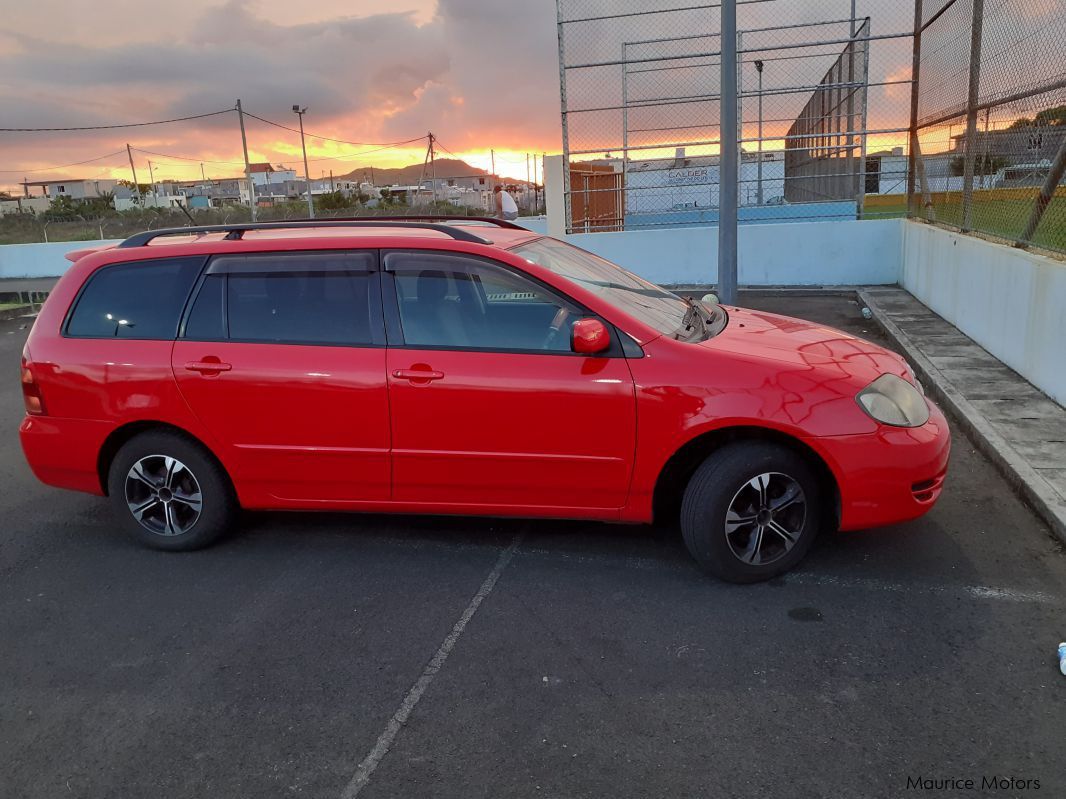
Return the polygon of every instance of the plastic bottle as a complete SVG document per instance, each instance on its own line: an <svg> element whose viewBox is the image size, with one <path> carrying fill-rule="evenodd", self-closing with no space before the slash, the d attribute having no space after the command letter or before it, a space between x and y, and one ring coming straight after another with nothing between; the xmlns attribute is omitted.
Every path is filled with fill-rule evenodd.
<svg viewBox="0 0 1066 799"><path fill-rule="evenodd" d="M1064 642L1059 644L1058 651L1060 672L1064 675L1066 675L1066 642Z"/></svg>

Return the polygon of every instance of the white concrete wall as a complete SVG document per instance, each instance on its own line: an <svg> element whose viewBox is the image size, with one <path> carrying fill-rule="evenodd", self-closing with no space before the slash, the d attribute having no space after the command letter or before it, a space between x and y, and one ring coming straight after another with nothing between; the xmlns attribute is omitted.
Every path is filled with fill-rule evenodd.
<svg viewBox="0 0 1066 799"><path fill-rule="evenodd" d="M1047 257L920 223L902 222L903 256L900 284L915 297L1058 402L1066 403L1066 264Z"/></svg>
<svg viewBox="0 0 1066 799"><path fill-rule="evenodd" d="M900 220L768 224L739 228L739 284L744 285L860 285L893 284L898 280L901 243ZM569 235L561 238L613 261L654 282L666 285L717 282L717 227L687 227ZM62 255L70 250L101 246L114 242L91 241L0 246L0 278L58 276L69 264ZM521 218L516 221L542 233L550 221L542 218Z"/></svg>
<svg viewBox="0 0 1066 799"><path fill-rule="evenodd" d="M901 220L892 219L872 221L843 221L748 225L739 227L738 280L740 285L887 285L896 283L899 275L901 244ZM680 228L573 234L562 238L617 263L651 281L665 285L717 282L718 227Z"/></svg>
<svg viewBox="0 0 1066 799"><path fill-rule="evenodd" d="M4 245L0 246L0 278L56 277L64 273L71 263L64 257L66 253L75 250L112 245L120 240L105 240L103 241L83 241Z"/></svg>

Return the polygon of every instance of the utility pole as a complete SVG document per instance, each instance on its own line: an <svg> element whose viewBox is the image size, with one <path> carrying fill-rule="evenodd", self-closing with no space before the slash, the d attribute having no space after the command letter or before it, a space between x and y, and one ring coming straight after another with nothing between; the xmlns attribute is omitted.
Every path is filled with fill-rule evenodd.
<svg viewBox="0 0 1066 799"><path fill-rule="evenodd" d="M762 206L764 202L763 187L763 74L764 62L761 60L755 60L754 64L758 73L758 152L757 175L757 205Z"/></svg>
<svg viewBox="0 0 1066 799"><path fill-rule="evenodd" d="M493 190L495 189L496 183L496 175L494 155L494 149L490 149L491 166L493 182Z"/></svg>
<svg viewBox="0 0 1066 799"><path fill-rule="evenodd" d="M437 199L437 188L435 172L435 147L434 149L435 138L433 133L429 131L429 149L430 165L431 179L432 203L436 203Z"/></svg>
<svg viewBox="0 0 1066 799"><path fill-rule="evenodd" d="M134 187L137 197L137 202L143 206L143 199L140 190L133 158L131 146L127 142L127 151L133 179Z"/></svg>
<svg viewBox="0 0 1066 799"><path fill-rule="evenodd" d="M737 300L737 246L738 242L737 217L738 190L737 55L736 0L721 0L720 113L720 150L718 268L717 284L722 303L735 304Z"/></svg>
<svg viewBox="0 0 1066 799"><path fill-rule="evenodd" d="M335 193L335 187L333 173L332 169L329 170L330 180L330 189L331 193Z"/></svg>
<svg viewBox="0 0 1066 799"><path fill-rule="evenodd" d="M525 196L526 201L527 211L529 211L530 201L529 199L531 186L530 181L530 171L529 154L527 151L526 156L526 162L527 182Z"/></svg>
<svg viewBox="0 0 1066 799"><path fill-rule="evenodd" d="M201 170L202 180L205 184L206 182L206 178L203 161L200 164Z"/></svg>
<svg viewBox="0 0 1066 799"><path fill-rule="evenodd" d="M303 116L307 109L305 106L302 110L298 104L293 104L292 111L299 116L299 125L304 164L309 218L314 219L315 217L308 162L305 141L303 122Z"/></svg>
<svg viewBox="0 0 1066 799"><path fill-rule="evenodd" d="M431 132L427 132L427 141L428 141L426 153L417 188L415 199L420 200L426 173L432 151L433 135Z"/></svg>
<svg viewBox="0 0 1066 799"><path fill-rule="evenodd" d="M238 97L236 104L236 108L238 112L245 166L245 173L248 185L250 205L251 222L257 221L257 212L254 182L250 168L245 127L241 101Z"/></svg>
<svg viewBox="0 0 1066 799"><path fill-rule="evenodd" d="M151 192L154 200L156 194L156 190L154 178L154 173L151 160L148 160L148 165L150 174L150 178Z"/></svg>

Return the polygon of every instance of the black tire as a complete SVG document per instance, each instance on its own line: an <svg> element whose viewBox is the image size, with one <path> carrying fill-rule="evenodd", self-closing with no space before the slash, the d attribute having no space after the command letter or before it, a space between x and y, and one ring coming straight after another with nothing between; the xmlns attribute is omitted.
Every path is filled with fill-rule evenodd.
<svg viewBox="0 0 1066 799"><path fill-rule="evenodd" d="M736 583L751 583L769 579L793 568L806 554L818 532L822 518L822 493L814 471L802 456L789 448L768 442L753 441L730 444L711 454L694 473L685 490L681 511L681 527L686 547L702 569L723 580ZM756 518L767 522L730 522L731 533L727 534L727 514L734 503L734 519ZM772 527L794 535L794 543L788 544L789 537L776 533ZM768 508L769 515L759 515L758 507ZM752 553L750 563L740 556ZM781 510L771 510L776 502ZM802 493L794 491L797 484Z"/></svg>
<svg viewBox="0 0 1066 799"><path fill-rule="evenodd" d="M194 550L211 544L236 524L238 504L228 477L214 457L196 442L177 432L160 430L141 433L124 444L113 458L108 475L109 498L120 525L137 541L151 548L172 551ZM134 504L141 510L142 523L134 514ZM132 476L131 471L136 464L140 477ZM195 500L198 493L200 501L198 509Z"/></svg>

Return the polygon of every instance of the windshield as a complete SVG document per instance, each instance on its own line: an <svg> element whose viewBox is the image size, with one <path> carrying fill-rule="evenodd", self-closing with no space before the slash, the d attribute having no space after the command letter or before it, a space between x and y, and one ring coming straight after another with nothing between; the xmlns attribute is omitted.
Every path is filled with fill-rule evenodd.
<svg viewBox="0 0 1066 799"><path fill-rule="evenodd" d="M624 312L659 331L679 339L703 338L720 329L715 322L720 311L711 312L701 304L690 302L625 270L613 263L574 246L549 238L541 238L515 247L512 252L567 279L600 296Z"/></svg>

